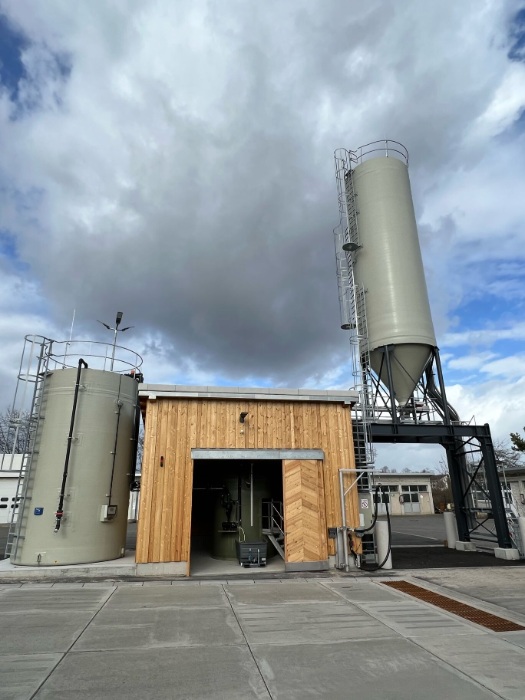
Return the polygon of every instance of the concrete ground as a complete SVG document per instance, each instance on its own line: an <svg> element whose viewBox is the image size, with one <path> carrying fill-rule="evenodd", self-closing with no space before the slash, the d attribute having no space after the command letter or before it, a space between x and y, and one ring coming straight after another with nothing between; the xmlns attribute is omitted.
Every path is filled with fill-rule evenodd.
<svg viewBox="0 0 525 700"><path fill-rule="evenodd" d="M134 582L0 584L0 699L9 700L84 698L91 700L170 699L259 700L302 700L306 698L412 700L442 698L465 700L500 698L522 700L525 696L525 631L496 633L382 585L382 580L405 579L525 625L523 594L525 568L484 570L392 572L388 575L338 574L324 577L268 580L202 580Z"/></svg>

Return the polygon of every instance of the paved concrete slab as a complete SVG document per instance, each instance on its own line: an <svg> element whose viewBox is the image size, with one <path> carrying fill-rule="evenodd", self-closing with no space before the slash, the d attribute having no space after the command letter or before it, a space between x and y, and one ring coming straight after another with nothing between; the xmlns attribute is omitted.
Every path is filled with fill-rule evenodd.
<svg viewBox="0 0 525 700"><path fill-rule="evenodd" d="M376 602L367 603L360 602L359 607L382 623L399 632L406 638L423 636L474 634L483 634L482 631L455 616L440 612L436 609L423 603L408 601L397 601L392 603Z"/></svg>
<svg viewBox="0 0 525 700"><path fill-rule="evenodd" d="M146 589L146 595L143 588L131 587L118 589L108 602L107 609L116 610L134 610L143 608L178 607L223 607L228 606L228 600L222 586L207 587L197 586L175 586L166 587L162 586L152 586Z"/></svg>
<svg viewBox="0 0 525 700"><path fill-rule="evenodd" d="M322 605L297 603L293 605L259 606L250 610L244 607L234 608L249 644L295 644L319 642L336 642L394 636L392 630L364 612L353 606L328 603Z"/></svg>
<svg viewBox="0 0 525 700"><path fill-rule="evenodd" d="M525 624L525 569L511 569L499 570L491 568L483 571L482 576L477 569L469 570L417 572L417 578L430 583L436 586L445 587L452 592L488 603L508 611L504 616L509 617L508 612L513 613L510 617L521 624ZM446 595L447 591L441 591Z"/></svg>
<svg viewBox="0 0 525 700"><path fill-rule="evenodd" d="M325 583L324 585L349 601L353 601L357 602L362 601L370 602L375 601L398 601L403 598L400 594L379 584L370 581L350 583L350 585L344 581L335 581Z"/></svg>
<svg viewBox="0 0 525 700"><path fill-rule="evenodd" d="M0 613L0 655L5 654L43 653L66 652L71 645L90 621L93 616L90 612L33 612L19 611L15 613Z"/></svg>
<svg viewBox="0 0 525 700"><path fill-rule="evenodd" d="M42 682L63 657L63 654L37 654L21 655L1 654L0 659L0 697L4 700L18 700L30 698Z"/></svg>
<svg viewBox="0 0 525 700"><path fill-rule="evenodd" d="M521 648L525 649L525 631L521 632L513 632L503 633L497 636L502 639L512 644Z"/></svg>
<svg viewBox="0 0 525 700"><path fill-rule="evenodd" d="M270 700L270 696L250 652L246 647L232 646L218 647L167 648L84 653L70 653L36 695L34 700L53 700L69 698L92 700L144 700L151 698L158 700L172 700L179 698L186 700L201 700L208 698L215 700Z"/></svg>
<svg viewBox="0 0 525 700"><path fill-rule="evenodd" d="M53 612L62 613L70 611L75 612L96 611L108 596L108 588L98 589L83 589L59 591L55 589L47 589L39 586L26 588L6 589L0 592L0 613L37 612Z"/></svg>
<svg viewBox="0 0 525 700"><path fill-rule="evenodd" d="M124 609L114 610L106 608L99 613L74 647L74 651L168 647L205 645L209 647L242 644L244 640L240 629L230 609L210 608L164 608Z"/></svg>
<svg viewBox="0 0 525 700"><path fill-rule="evenodd" d="M457 700L500 698L514 700L525 697L525 632L496 634L380 585L381 579L340 575L319 580L269 581L248 580L232 585L215 581L155 582L145 586L128 583L73 587L54 586L50 589L29 584L8 586L0 591L0 670L10 683L0 687L0 697L15 700L76 698L97 699L189 698L287 700L311 697L332 700L359 696L359 700L426 700L445 697ZM477 571L452 572L448 582L460 586L456 591L430 581L425 584L443 593L514 615L504 608L467 596L473 586L497 586L499 581ZM523 591L523 577L506 569L509 580L500 582L511 601ZM442 572L430 571L422 574L437 577ZM406 575L407 579L417 583L419 579Z"/></svg>
<svg viewBox="0 0 525 700"><path fill-rule="evenodd" d="M455 670L437 662L430 654L407 641L399 638L355 642L343 644L315 644L288 646L258 645L254 647L254 654L268 685L272 697L282 700L302 700L306 697L336 700L348 700L353 697L362 700L428 700L432 698L448 698L456 700L494 700L495 696L475 683L460 676Z"/></svg>
<svg viewBox="0 0 525 700"><path fill-rule="evenodd" d="M240 585L226 589L229 597L235 605L248 605L252 606L259 605L263 606L287 603L323 602L330 602L334 603L341 602L338 595L317 582L301 582L291 581L278 583L270 582L261 582L254 586L244 586Z"/></svg>
<svg viewBox="0 0 525 700"><path fill-rule="evenodd" d="M522 700L525 696L525 654L523 650L496 636L482 635L474 638L458 637L445 639L441 638L424 638L418 639L418 644L459 671L471 677L475 677L479 683L495 692L507 700Z"/></svg>

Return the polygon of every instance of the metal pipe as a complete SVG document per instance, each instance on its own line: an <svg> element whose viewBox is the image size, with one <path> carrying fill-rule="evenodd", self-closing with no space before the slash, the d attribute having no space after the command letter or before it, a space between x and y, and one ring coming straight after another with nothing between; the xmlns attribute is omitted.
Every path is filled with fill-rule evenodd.
<svg viewBox="0 0 525 700"><path fill-rule="evenodd" d="M254 498L253 472L253 463L250 463L250 524L252 528L254 523L253 520Z"/></svg>
<svg viewBox="0 0 525 700"><path fill-rule="evenodd" d="M347 573L350 569L349 562L348 539L348 533L346 521L346 515L345 502L344 487L343 472L340 468L339 472L340 490L342 517L343 541L343 547L344 567Z"/></svg>
<svg viewBox="0 0 525 700"><path fill-rule="evenodd" d="M112 467L110 483L110 487L108 497L108 505L111 505L112 491L116 461L117 445L118 441L119 427L122 407L123 403L120 399L122 376L119 376L119 389L117 401L117 420L115 432L115 436L113 452Z"/></svg>

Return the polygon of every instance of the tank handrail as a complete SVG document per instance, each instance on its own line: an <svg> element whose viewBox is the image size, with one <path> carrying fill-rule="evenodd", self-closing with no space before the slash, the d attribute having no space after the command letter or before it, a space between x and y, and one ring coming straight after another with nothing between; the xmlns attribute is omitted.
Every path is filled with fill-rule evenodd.
<svg viewBox="0 0 525 700"><path fill-rule="evenodd" d="M409 156L408 151L404 145L394 140L388 139L384 139L371 142L363 145L354 150L350 150L348 153L348 157L352 164L358 165L363 162L371 153L384 152L386 157L388 157L392 154L397 154L398 159L404 162L407 166L409 162Z"/></svg>
<svg viewBox="0 0 525 700"><path fill-rule="evenodd" d="M45 349L45 353L48 359L47 366L47 371L55 371L67 368L71 369L76 368L79 357L89 358L92 369L106 369L106 363L112 360L116 368L109 370L117 374L128 374L134 370L135 374L143 364L143 359L139 354L127 347L105 342L90 340L53 341L43 336L25 336L26 343L39 344ZM26 382L36 383L39 378L39 371L38 366L30 366L23 370L23 361L17 378Z"/></svg>

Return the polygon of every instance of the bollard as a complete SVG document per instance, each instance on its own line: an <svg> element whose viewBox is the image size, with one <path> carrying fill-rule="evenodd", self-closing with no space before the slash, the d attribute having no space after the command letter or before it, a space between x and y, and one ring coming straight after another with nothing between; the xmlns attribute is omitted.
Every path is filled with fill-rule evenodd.
<svg viewBox="0 0 525 700"><path fill-rule="evenodd" d="M446 535L447 543L447 547L452 549L456 549L456 543L458 539L458 533L457 524L454 512L445 512L443 515L444 519Z"/></svg>
<svg viewBox="0 0 525 700"><path fill-rule="evenodd" d="M520 554L522 558L525 554L525 517L521 516L518 519L519 530L521 539L521 550Z"/></svg>

